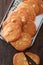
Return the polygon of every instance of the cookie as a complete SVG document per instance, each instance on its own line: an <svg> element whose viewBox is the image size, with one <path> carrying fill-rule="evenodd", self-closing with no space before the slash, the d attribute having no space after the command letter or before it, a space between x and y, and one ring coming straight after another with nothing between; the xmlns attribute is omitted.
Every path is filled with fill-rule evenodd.
<svg viewBox="0 0 43 65"><path fill-rule="evenodd" d="M27 22L27 24L23 26L23 32L30 34L32 37L35 35L36 31L36 26L34 22Z"/></svg>
<svg viewBox="0 0 43 65"><path fill-rule="evenodd" d="M25 54L33 60L36 64L37 65L41 64L40 63L40 59L39 56L35 54L30 52L26 52Z"/></svg>
<svg viewBox="0 0 43 65"><path fill-rule="evenodd" d="M19 51L23 51L31 46L32 39L30 35L26 33L22 33L21 37L17 40L12 42L11 43L11 44L15 49Z"/></svg>
<svg viewBox="0 0 43 65"><path fill-rule="evenodd" d="M40 11L39 9L39 14L43 14L43 0L39 0L39 5Z"/></svg>
<svg viewBox="0 0 43 65"><path fill-rule="evenodd" d="M26 6L25 7L28 14L28 21L34 21L36 16L36 15L33 9L30 5Z"/></svg>
<svg viewBox="0 0 43 65"><path fill-rule="evenodd" d="M23 52L19 52L21 53L16 53L13 58L13 65L28 65L27 59L26 58Z"/></svg>
<svg viewBox="0 0 43 65"><path fill-rule="evenodd" d="M36 6L36 8L38 8L38 9L36 9L38 11L38 9L39 9L39 11L38 14L42 14L43 13L43 0L30 0L31 4L34 3L38 5L38 7ZM38 8L39 7L39 8Z"/></svg>
<svg viewBox="0 0 43 65"><path fill-rule="evenodd" d="M18 22L20 21L13 23L15 22L12 22L10 23L5 26L2 30L2 37L8 42L18 39L21 35L22 29L21 31L21 26Z"/></svg>
<svg viewBox="0 0 43 65"><path fill-rule="evenodd" d="M28 2L29 5L29 3L33 4L37 4L38 2L38 0L24 0L24 2Z"/></svg>
<svg viewBox="0 0 43 65"><path fill-rule="evenodd" d="M25 52L27 53L19 52L21 53L16 53L13 58L13 65L39 65L40 61L40 60L39 56L30 52Z"/></svg>
<svg viewBox="0 0 43 65"><path fill-rule="evenodd" d="M17 22L21 24L22 26L20 19L17 14L17 12L13 11L11 13L10 12L8 16L2 24L2 29L8 24L11 22Z"/></svg>
<svg viewBox="0 0 43 65"><path fill-rule="evenodd" d="M10 21L11 23L11 17L15 17L14 16L15 13L13 11L10 13L9 14L5 20L2 24L2 30Z"/></svg>
<svg viewBox="0 0 43 65"><path fill-rule="evenodd" d="M39 7L37 3L39 1L37 0L26 0L28 1L23 1L26 3L31 6L32 6L33 9L37 16L39 12Z"/></svg>
<svg viewBox="0 0 43 65"><path fill-rule="evenodd" d="M17 9L15 9L20 12L22 10L22 13L24 13L26 17L26 12L28 16L28 19L30 21L31 19L32 21L35 20L36 15L33 9L31 6L24 2L20 3L20 5L17 7ZM23 12L23 11L25 11ZM19 15L20 15L21 13ZM31 13L30 12L31 12ZM23 16L24 16L24 15ZM27 18L27 17L26 18Z"/></svg>
<svg viewBox="0 0 43 65"><path fill-rule="evenodd" d="M25 1L29 1L27 0L21 0L24 2Z"/></svg>
<svg viewBox="0 0 43 65"><path fill-rule="evenodd" d="M18 12L19 13L17 13L20 19L23 24L23 25L27 23L28 19L28 14L25 8L21 8Z"/></svg>

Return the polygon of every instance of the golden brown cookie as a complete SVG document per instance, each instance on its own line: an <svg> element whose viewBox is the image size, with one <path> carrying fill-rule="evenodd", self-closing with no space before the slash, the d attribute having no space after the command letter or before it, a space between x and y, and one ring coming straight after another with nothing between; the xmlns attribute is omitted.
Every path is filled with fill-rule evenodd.
<svg viewBox="0 0 43 65"><path fill-rule="evenodd" d="M43 0L24 0L24 2L29 4L30 5L31 4L37 15L40 14L42 14L43 12Z"/></svg>
<svg viewBox="0 0 43 65"><path fill-rule="evenodd" d="M5 26L2 30L2 37L8 42L18 39L21 35L22 30L21 29L21 25L19 24L19 20L18 22L14 22L16 23L12 22L10 23Z"/></svg>
<svg viewBox="0 0 43 65"><path fill-rule="evenodd" d="M25 1L29 1L27 0L21 0L24 2Z"/></svg>
<svg viewBox="0 0 43 65"><path fill-rule="evenodd" d="M23 1L26 3L31 6L36 14L37 16L39 12L39 7L37 3L39 1L35 0L29 0L27 1Z"/></svg>
<svg viewBox="0 0 43 65"><path fill-rule="evenodd" d="M39 56L30 52L26 52L26 54L25 54L22 52L18 53L16 53L13 58L13 65L39 65L40 61L40 60Z"/></svg>
<svg viewBox="0 0 43 65"><path fill-rule="evenodd" d="M29 34L33 37L35 35L36 31L36 27L35 23L31 21L32 22L27 22L27 24L23 26L23 31Z"/></svg>
<svg viewBox="0 0 43 65"><path fill-rule="evenodd" d="M33 9L30 5L26 6L25 7L26 12L27 10L28 17L29 22L30 21L34 21L36 16L36 15Z"/></svg>
<svg viewBox="0 0 43 65"><path fill-rule="evenodd" d="M24 2L27 2L33 4L37 4L39 0L24 0Z"/></svg>
<svg viewBox="0 0 43 65"><path fill-rule="evenodd" d="M19 16L21 14L21 9L23 14L24 12L25 16L28 15L28 19L29 21L32 20L32 21L35 20L36 15L33 9L30 5L28 5L27 3L23 2L19 4L19 6L17 7L17 9L16 9L18 12L20 12ZM25 11L23 12L23 11ZM26 13L27 13L27 14ZM24 15L23 16L24 16ZM27 17L26 17L27 18Z"/></svg>
<svg viewBox="0 0 43 65"><path fill-rule="evenodd" d="M11 22L12 18L14 19L15 17L16 12L15 14L13 10L10 14L9 12L9 14L5 20L2 24L2 28L4 28L7 24Z"/></svg>
<svg viewBox="0 0 43 65"><path fill-rule="evenodd" d="M13 65L28 65L27 59L26 58L23 52L19 52L21 53L16 53L13 58Z"/></svg>
<svg viewBox="0 0 43 65"><path fill-rule="evenodd" d="M17 22L21 24L22 26L22 24L18 15L17 16L17 12L13 11L10 13L9 13L8 17L6 19L2 24L2 29L8 24L11 22Z"/></svg>
<svg viewBox="0 0 43 65"><path fill-rule="evenodd" d="M35 54L30 52L26 52L25 54L31 58L37 65L39 65L40 61L40 60L39 56Z"/></svg>
<svg viewBox="0 0 43 65"><path fill-rule="evenodd" d="M19 13L17 13L20 19L23 24L26 24L28 20L28 14L25 8L21 8L18 12Z"/></svg>
<svg viewBox="0 0 43 65"><path fill-rule="evenodd" d="M11 43L11 44L15 49L19 51L23 51L31 46L32 39L30 35L26 33L22 33L21 37L17 40L12 42Z"/></svg>
<svg viewBox="0 0 43 65"><path fill-rule="evenodd" d="M39 0L39 10L40 8L39 13L39 14L43 14L43 0Z"/></svg>

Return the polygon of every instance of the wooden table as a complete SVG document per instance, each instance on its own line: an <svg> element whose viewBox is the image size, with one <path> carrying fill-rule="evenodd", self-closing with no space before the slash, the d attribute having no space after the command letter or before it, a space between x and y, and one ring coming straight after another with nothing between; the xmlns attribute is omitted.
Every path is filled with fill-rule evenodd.
<svg viewBox="0 0 43 65"><path fill-rule="evenodd" d="M8 9L9 3L10 5L11 0L0 0L0 23L2 19L5 14L7 9Z"/></svg>
<svg viewBox="0 0 43 65"><path fill-rule="evenodd" d="M13 65L12 59L13 61L13 55L17 52L10 44L6 44L6 41L2 41L0 38L0 65ZM25 52L28 51L30 51L39 55L41 60L41 61L40 65L43 65L43 24L42 26L37 37L33 46L29 49L25 50ZM2 19L5 14L6 11L11 1L12 0L0 0L0 23Z"/></svg>

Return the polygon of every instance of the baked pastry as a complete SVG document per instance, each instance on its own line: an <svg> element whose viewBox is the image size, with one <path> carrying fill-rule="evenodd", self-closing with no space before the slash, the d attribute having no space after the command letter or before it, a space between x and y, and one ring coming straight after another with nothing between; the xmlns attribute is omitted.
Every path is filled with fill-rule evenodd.
<svg viewBox="0 0 43 65"><path fill-rule="evenodd" d="M21 8L18 12L18 15L20 19L24 26L27 22L28 20L28 14L25 8Z"/></svg>
<svg viewBox="0 0 43 65"><path fill-rule="evenodd" d="M40 59L38 55L30 52L26 52L25 54L30 58L32 59L35 64L36 62L36 65L39 65L40 63ZM31 65L32 65L32 64L31 63Z"/></svg>
<svg viewBox="0 0 43 65"><path fill-rule="evenodd" d="M21 26L22 24L18 15L17 16L17 12L13 11L11 13L10 12L8 16L2 24L2 29L8 24L11 22L15 22L20 23Z"/></svg>
<svg viewBox="0 0 43 65"><path fill-rule="evenodd" d="M39 6L39 10L40 8L39 13L39 14L43 14L43 0L39 0L39 4L38 2Z"/></svg>
<svg viewBox="0 0 43 65"><path fill-rule="evenodd" d="M3 28L2 33L2 37L8 42L18 39L21 35L22 30L21 29L21 24L20 26L19 22L14 22L16 23L12 22L8 24Z"/></svg>
<svg viewBox="0 0 43 65"><path fill-rule="evenodd" d="M24 2L22 2L18 5L17 9L15 10L18 11L20 13L19 16L21 13L23 14L25 12L25 14L27 14L28 15L28 19L29 21L32 20L32 21L35 20L35 17L36 17L36 13L34 12L33 8L28 4ZM23 15L26 16L26 15ZM24 12L23 11L24 11ZM32 12L31 11L32 11ZM31 13L30 13L31 12Z"/></svg>
<svg viewBox="0 0 43 65"><path fill-rule="evenodd" d="M26 58L23 52L19 52L21 53L16 53L13 58L13 65L28 65L27 59Z"/></svg>
<svg viewBox="0 0 43 65"><path fill-rule="evenodd" d="M32 37L35 35L36 31L36 24L35 26L34 21L37 14L38 16L38 12L39 14L43 13L43 0L27 0L25 1L20 3L18 7L13 11L11 12L3 23L2 26L2 36L7 42L11 42L12 46L16 48L17 50L22 51L28 48L29 47L30 47L32 40L31 36ZM25 38L25 42L24 40ZM23 25L22 26L22 24L23 24ZM15 42L15 40L16 40L16 41ZM21 45L21 43L22 43L22 44Z"/></svg>
<svg viewBox="0 0 43 65"><path fill-rule="evenodd" d="M34 22L32 21L30 22L26 22L28 23L24 25L23 28L23 32L30 34L32 37L35 35L36 31L36 26Z"/></svg>
<svg viewBox="0 0 43 65"><path fill-rule="evenodd" d="M19 51L23 51L31 46L32 39L30 35L26 33L22 33L21 37L17 40L16 41L12 41L11 44L15 49Z"/></svg>
<svg viewBox="0 0 43 65"><path fill-rule="evenodd" d="M31 6L36 14L37 16L39 12L39 7L37 3L39 1L37 0L30 0L26 1L23 1L26 3Z"/></svg>
<svg viewBox="0 0 43 65"><path fill-rule="evenodd" d="M17 10L19 10L20 11L21 9L20 8L25 8L25 9L23 9L23 12L25 10L26 11L28 10L28 13L29 15L28 16L26 15L26 18L28 18L29 17L29 21L30 21L30 18L32 20L32 18L35 19L35 14L38 15L38 12L39 14L43 13L43 0L24 0L25 1L20 3L20 5L14 11L12 11L12 13L10 17L8 16L7 19L4 21L4 23L2 24L2 29L7 24L7 22L10 22L12 18L12 15L14 19L13 20L16 18L16 19L18 20L18 19L21 19L19 18L17 19L16 15L17 16ZM33 10L35 11L33 12ZM32 12L30 13L30 12ZM23 15L24 15L25 13ZM16 11L16 12L15 11ZM16 14L15 13L16 13ZM20 14L19 14L20 15ZM34 17L33 17L34 16Z"/></svg>
<svg viewBox="0 0 43 65"><path fill-rule="evenodd" d="M41 14L43 13L43 0L22 0L25 2L29 4L30 6L31 4L33 8L36 13L36 15Z"/></svg>
<svg viewBox="0 0 43 65"><path fill-rule="evenodd" d="M14 18L15 14L13 10L10 14L9 12L9 14L5 20L2 24L2 29L9 23L13 20L11 19Z"/></svg>
<svg viewBox="0 0 43 65"><path fill-rule="evenodd" d="M30 52L26 52L26 54L22 52L18 53L16 53L13 58L13 65L39 65L40 61L40 60L39 56Z"/></svg>

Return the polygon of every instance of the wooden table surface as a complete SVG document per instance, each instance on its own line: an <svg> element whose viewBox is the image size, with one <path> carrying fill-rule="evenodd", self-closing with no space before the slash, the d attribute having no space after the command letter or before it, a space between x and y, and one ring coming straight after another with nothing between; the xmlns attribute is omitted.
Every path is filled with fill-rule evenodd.
<svg viewBox="0 0 43 65"><path fill-rule="evenodd" d="M10 44L6 44L6 42L0 39L0 65L13 65L13 57L16 52L17 52ZM43 24L42 26L37 37L33 46L29 49L25 50L25 52L28 51L38 54L41 60L41 61L40 65L43 65ZM11 1L12 0L0 0L0 23L2 19L5 14L6 11Z"/></svg>
<svg viewBox="0 0 43 65"><path fill-rule="evenodd" d="M7 9L8 9L9 3L10 5L11 0L0 0L0 23L2 19L5 14Z"/></svg>

